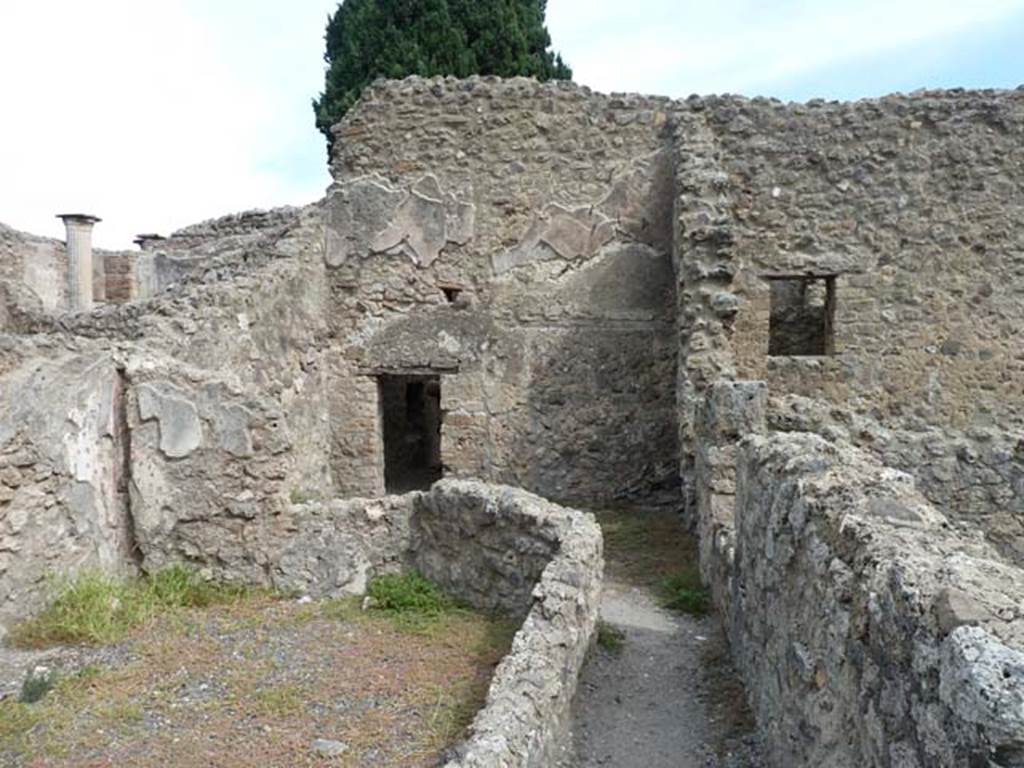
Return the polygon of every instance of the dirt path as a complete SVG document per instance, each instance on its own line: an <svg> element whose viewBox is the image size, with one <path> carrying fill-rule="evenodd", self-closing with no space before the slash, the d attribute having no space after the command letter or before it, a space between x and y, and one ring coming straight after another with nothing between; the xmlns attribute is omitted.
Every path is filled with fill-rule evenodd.
<svg viewBox="0 0 1024 768"><path fill-rule="evenodd" d="M717 616L691 616L660 608L658 584L665 575L694 566L692 542L683 534L671 513L624 510L598 515L606 532L607 577L601 617L620 647L611 649L606 641L597 647L584 669L576 699L574 724L577 768L707 768L711 767L750 768L761 765L752 723L742 689L731 666Z"/></svg>

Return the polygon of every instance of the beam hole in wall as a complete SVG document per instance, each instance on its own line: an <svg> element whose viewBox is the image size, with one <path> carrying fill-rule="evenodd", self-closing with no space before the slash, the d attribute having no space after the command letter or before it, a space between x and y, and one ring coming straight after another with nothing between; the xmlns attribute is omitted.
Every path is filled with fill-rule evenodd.
<svg viewBox="0 0 1024 768"><path fill-rule="evenodd" d="M440 287L444 295L446 300L449 304L453 304L457 302L463 290L461 287L452 285L442 285Z"/></svg>
<svg viewBox="0 0 1024 768"><path fill-rule="evenodd" d="M834 354L834 321L836 302L835 275L829 276L773 276L768 278L770 289L769 346L768 355L773 356L821 356Z"/></svg>
<svg viewBox="0 0 1024 768"><path fill-rule="evenodd" d="M441 447L441 428L442 416L440 394L441 390L440 377L436 375L413 375L381 374L378 379L385 462L385 486L388 494L427 489L442 476Z"/></svg>

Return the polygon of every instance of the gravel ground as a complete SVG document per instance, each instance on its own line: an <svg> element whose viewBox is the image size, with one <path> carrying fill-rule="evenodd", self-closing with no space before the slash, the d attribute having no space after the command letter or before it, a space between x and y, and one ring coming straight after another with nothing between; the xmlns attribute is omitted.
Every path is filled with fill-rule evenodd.
<svg viewBox="0 0 1024 768"><path fill-rule="evenodd" d="M630 549L647 545L640 537L624 549L610 536L606 550L609 574L602 602L602 621L623 633L622 647L616 651L596 647L583 670L574 710L575 761L566 764L576 768L756 768L763 766L759 744L742 688L729 661L728 649L716 615L697 617L664 610L658 604L654 582L631 555ZM652 559L650 568L666 572L695 556L683 538L681 547L665 547L666 552Z"/></svg>
<svg viewBox="0 0 1024 768"><path fill-rule="evenodd" d="M8 694L0 703L0 765L4 768L128 768L243 767L278 768L329 765L347 768L426 768L436 765L444 751L462 737L465 727L482 703L494 667L507 650L512 627L461 611L414 628L337 603L311 604L263 599L222 607L184 611L137 630L121 645L97 649L58 649L42 652L0 651L0 689ZM62 682L39 703L23 704L16 700L27 669L41 664L60 671Z"/></svg>

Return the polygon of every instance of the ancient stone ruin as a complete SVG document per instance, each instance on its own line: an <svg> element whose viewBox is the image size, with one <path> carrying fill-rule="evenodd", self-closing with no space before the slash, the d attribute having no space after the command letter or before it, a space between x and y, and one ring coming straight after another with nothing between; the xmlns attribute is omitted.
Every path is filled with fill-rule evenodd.
<svg viewBox="0 0 1024 768"><path fill-rule="evenodd" d="M90 215L67 214L67 244L0 228L0 629L39 608L46 574L96 567L124 574L185 562L215 576L327 595L360 591L373 574L413 564L477 606L504 608L526 619L457 764L544 766L564 731L576 678L596 621L602 544L591 519L538 497L573 506L657 496L676 499L700 538L701 564L775 766L1019 766L1024 758L1024 91L940 91L847 103L790 104L729 96L685 99L596 94L576 85L525 80L412 78L373 85L335 131L334 184L315 206L227 216L160 237L141 235L139 253L92 250Z"/></svg>

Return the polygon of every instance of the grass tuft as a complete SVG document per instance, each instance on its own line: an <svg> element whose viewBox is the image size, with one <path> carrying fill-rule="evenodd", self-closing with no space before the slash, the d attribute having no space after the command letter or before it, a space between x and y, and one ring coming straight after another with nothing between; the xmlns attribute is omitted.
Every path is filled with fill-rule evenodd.
<svg viewBox="0 0 1024 768"><path fill-rule="evenodd" d="M596 641L598 646L604 650L614 654L620 654L625 644L626 637L624 632L620 629L603 621L599 621L597 628L597 636Z"/></svg>
<svg viewBox="0 0 1024 768"><path fill-rule="evenodd" d="M22 704L32 704L42 700L58 681L56 672L44 667L37 667L29 672L23 682L18 700Z"/></svg>
<svg viewBox="0 0 1024 768"><path fill-rule="evenodd" d="M673 574L663 579L660 584L660 589L663 607L689 614L700 616L704 615L710 610L710 594L701 582L699 574L696 570L691 568Z"/></svg>
<svg viewBox="0 0 1024 768"><path fill-rule="evenodd" d="M41 614L15 627L11 634L13 644L20 647L37 648L68 644L87 645L102 645L120 641L134 628L170 610L234 602L250 592L243 587L205 581L193 571L181 566L173 566L155 574L138 579L120 580L95 572L86 572L71 580L61 580L54 584L55 598Z"/></svg>
<svg viewBox="0 0 1024 768"><path fill-rule="evenodd" d="M368 592L375 609L395 614L415 614L421 616L439 616L457 608L456 603L436 585L418 573L414 571L397 575L384 575L373 580L369 585Z"/></svg>
<svg viewBox="0 0 1024 768"><path fill-rule="evenodd" d="M365 600L352 596L325 601L319 608L319 614L325 618L342 621L353 622L383 618L394 628L405 633L435 639L459 632L462 625L474 622L480 615L445 593L440 587L413 570L402 574L390 574L375 578L369 583ZM495 614L487 617L487 631L481 641L479 652L486 653L492 648L507 647L519 623Z"/></svg>

